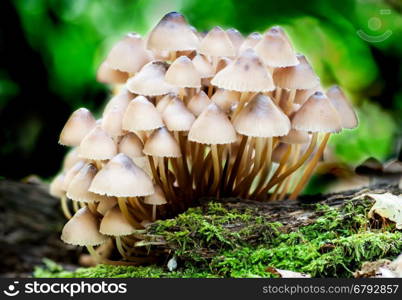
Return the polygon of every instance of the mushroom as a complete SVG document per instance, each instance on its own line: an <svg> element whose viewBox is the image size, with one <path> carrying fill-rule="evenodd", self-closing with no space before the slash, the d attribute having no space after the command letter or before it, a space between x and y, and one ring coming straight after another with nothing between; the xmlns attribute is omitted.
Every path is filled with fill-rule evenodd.
<svg viewBox="0 0 402 300"><path fill-rule="evenodd" d="M190 100L187 105L188 109L196 116L199 116L202 112L211 102L211 100L204 91L201 90L193 96Z"/></svg>
<svg viewBox="0 0 402 300"><path fill-rule="evenodd" d="M90 131L95 127L95 120L90 111L85 108L80 108L72 113L72 114L64 126L59 139L59 143L66 146L79 146L82 140L86 135Z"/></svg>
<svg viewBox="0 0 402 300"><path fill-rule="evenodd" d="M244 41L240 47L238 52L241 53L250 48L253 49L258 43L262 38L262 36L261 34L257 32L252 32L254 33L249 34Z"/></svg>
<svg viewBox="0 0 402 300"><path fill-rule="evenodd" d="M107 237L98 232L99 223L95 216L93 215L87 207L83 207L75 213L73 217L65 224L62 231L61 238L65 243L75 245L81 246L85 246L92 255L101 263L102 259L93 247L103 244L107 241Z"/></svg>
<svg viewBox="0 0 402 300"><path fill-rule="evenodd" d="M167 202L164 194L163 191L160 186L157 185L153 188L155 189L155 193L151 195L144 198L144 203L147 204L152 205L152 221L155 221L156 219L156 207L160 205L165 205Z"/></svg>

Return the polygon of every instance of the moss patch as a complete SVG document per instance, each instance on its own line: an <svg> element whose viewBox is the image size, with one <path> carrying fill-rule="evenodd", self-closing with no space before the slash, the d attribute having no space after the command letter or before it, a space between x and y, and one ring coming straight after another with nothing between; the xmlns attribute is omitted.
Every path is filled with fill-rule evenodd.
<svg viewBox="0 0 402 300"><path fill-rule="evenodd" d="M240 277L270 277L275 276L265 270L270 267L307 273L314 277L348 277L366 261L372 261L384 258L392 259L402 252L402 232L396 231L392 225L380 226L367 219L367 213L371 206L371 201L346 201L342 206L336 208L323 205L307 205L306 210L311 211L314 218L300 223L300 226L277 222L273 216L261 213L258 209L239 209L212 202L204 206L193 208L173 219L156 222L149 230L149 234L163 237L168 247L174 251L179 263L179 268L171 273L163 266L131 267L115 267L102 265L92 268L82 268L72 272L67 272L48 262L44 268L37 268L34 275L38 277Z"/></svg>

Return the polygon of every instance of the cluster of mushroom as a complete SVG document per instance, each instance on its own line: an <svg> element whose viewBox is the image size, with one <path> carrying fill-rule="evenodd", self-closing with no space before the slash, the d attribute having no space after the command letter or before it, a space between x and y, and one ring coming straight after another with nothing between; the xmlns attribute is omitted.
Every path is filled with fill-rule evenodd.
<svg viewBox="0 0 402 300"><path fill-rule="evenodd" d="M99 69L97 76L99 81L112 85L114 93L98 121L86 108L77 109L70 117L60 135L60 143L73 148L65 159L63 169L50 186L52 194L61 198L64 213L70 219L63 229L62 239L68 243L86 246L100 261L111 263L107 257L101 257L93 247L112 239L122 257L127 261L139 262L145 259L146 253L136 248L140 243L140 230L156 219L172 216L186 209L198 198L204 196L224 197L233 196L265 201L284 199L290 193L290 198L295 199L309 180L325 148L331 133L358 126L356 115L342 91L336 86L324 93L319 80L305 56L297 54L282 28L275 25L263 34L253 33L246 37L234 29L224 30L216 26L207 33L198 32L188 24L181 14L173 12L166 15L144 39L136 34L128 34L113 47ZM72 216L70 204L77 213Z"/></svg>

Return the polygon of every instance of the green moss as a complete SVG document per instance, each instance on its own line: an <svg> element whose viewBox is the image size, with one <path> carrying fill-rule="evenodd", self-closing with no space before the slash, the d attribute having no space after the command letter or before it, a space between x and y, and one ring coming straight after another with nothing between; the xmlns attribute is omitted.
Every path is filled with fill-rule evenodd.
<svg viewBox="0 0 402 300"><path fill-rule="evenodd" d="M150 234L162 236L173 250L179 261L179 270L170 273L162 266L130 267L99 266L92 268L84 268L71 272L64 271L57 266L47 263L45 268L39 268L34 272L37 277L182 277L270 277L275 276L265 270L270 267L306 273L316 277L351 277L353 271L359 268L364 261L372 261L384 258L392 259L402 252L402 232L396 231L393 226L375 229L367 218L367 213L371 205L370 201L361 200L357 202L348 201L336 208L323 205L309 205L305 208L315 213L316 219L300 227L276 222L274 218L257 210L246 209L242 211L213 202L204 207L192 208L173 219L156 222L149 230Z"/></svg>

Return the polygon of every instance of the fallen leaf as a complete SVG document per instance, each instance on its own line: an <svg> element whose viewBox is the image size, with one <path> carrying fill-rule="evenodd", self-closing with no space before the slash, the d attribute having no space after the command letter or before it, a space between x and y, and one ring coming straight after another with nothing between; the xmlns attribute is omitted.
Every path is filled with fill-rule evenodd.
<svg viewBox="0 0 402 300"><path fill-rule="evenodd" d="M372 198L376 202L370 210L368 214L369 217L372 218L374 214L378 214L380 216L396 223L396 229L402 229L402 195L394 195L390 193L383 194L366 194L359 197L366 196Z"/></svg>

